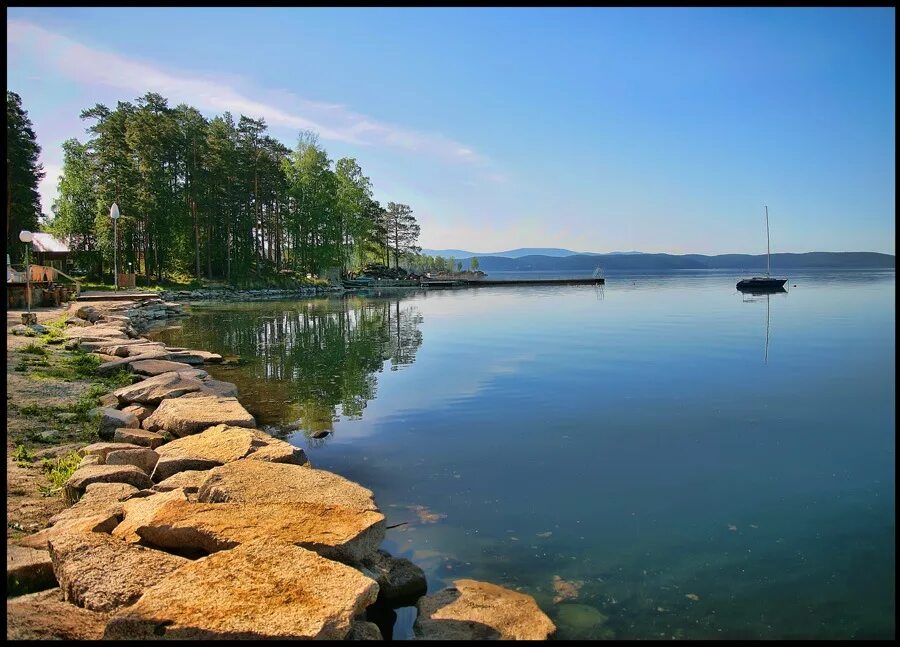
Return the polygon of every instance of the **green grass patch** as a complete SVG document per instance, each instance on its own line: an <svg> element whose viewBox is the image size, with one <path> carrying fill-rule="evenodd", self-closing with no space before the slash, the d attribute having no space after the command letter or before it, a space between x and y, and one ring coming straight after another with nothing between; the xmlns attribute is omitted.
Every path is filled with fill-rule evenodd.
<svg viewBox="0 0 900 647"><path fill-rule="evenodd" d="M48 328L48 332L41 336L41 340L46 344L58 344L66 340L63 333L66 327L66 319L68 318L68 314L64 313L63 315L44 324Z"/></svg>
<svg viewBox="0 0 900 647"><path fill-rule="evenodd" d="M78 453L74 451L61 458L55 459L45 459L42 464L42 467L46 473L49 481L49 485L41 486L41 493L45 496L50 496L63 489L68 480L77 468L81 461L81 457Z"/></svg>
<svg viewBox="0 0 900 647"><path fill-rule="evenodd" d="M24 465L32 463L36 460L34 454L23 445L19 444L14 449L12 457L15 462L21 465Z"/></svg>
<svg viewBox="0 0 900 647"><path fill-rule="evenodd" d="M46 356L48 353L47 349L44 347L43 343L31 342L20 350L22 353Z"/></svg>

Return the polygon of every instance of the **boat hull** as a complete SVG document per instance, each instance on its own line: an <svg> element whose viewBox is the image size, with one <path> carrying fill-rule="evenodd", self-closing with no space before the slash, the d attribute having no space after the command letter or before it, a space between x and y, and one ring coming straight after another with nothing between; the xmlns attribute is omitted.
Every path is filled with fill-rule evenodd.
<svg viewBox="0 0 900 647"><path fill-rule="evenodd" d="M741 280L736 285L737 289L743 291L781 291L788 279L777 279L773 278L753 277L755 278Z"/></svg>

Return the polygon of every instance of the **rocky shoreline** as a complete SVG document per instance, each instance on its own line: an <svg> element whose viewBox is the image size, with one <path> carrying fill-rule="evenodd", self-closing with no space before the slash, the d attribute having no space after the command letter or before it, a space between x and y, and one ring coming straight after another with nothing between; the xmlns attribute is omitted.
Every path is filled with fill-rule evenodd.
<svg viewBox="0 0 900 647"><path fill-rule="evenodd" d="M223 302L246 301L261 301L291 298L302 298L320 295L342 294L346 290L341 286L309 286L300 288L239 289L227 287L216 289L207 288L191 290L161 291L159 296L166 301L210 301Z"/></svg>
<svg viewBox="0 0 900 647"><path fill-rule="evenodd" d="M419 613L413 630L420 639L547 639L556 629L531 596L488 583L462 579L428 596L424 572L409 560L396 558L379 548L385 537L385 519L371 491L332 472L314 468L303 450L258 430L254 417L239 403L236 385L211 378L203 366L224 361L219 354L168 346L141 336L154 326L187 315L179 303L161 298L112 304L103 311L91 305L72 305L64 334L66 347L96 354L104 361L96 371L103 376L126 370L134 382L102 397L98 411L100 441L80 448L81 463L65 484L65 500L72 505L50 519L49 526L8 546L8 577L34 592L7 600L7 637L86 639L218 638L383 639L381 628L368 619L390 616L384 610L415 604Z"/></svg>

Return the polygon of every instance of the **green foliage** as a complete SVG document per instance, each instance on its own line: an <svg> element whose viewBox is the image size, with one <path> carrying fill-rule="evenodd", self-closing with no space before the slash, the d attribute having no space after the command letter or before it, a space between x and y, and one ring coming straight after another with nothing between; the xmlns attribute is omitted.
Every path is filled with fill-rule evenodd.
<svg viewBox="0 0 900 647"><path fill-rule="evenodd" d="M471 271L478 271L479 269L479 261L477 257L472 257L470 260L470 267Z"/></svg>
<svg viewBox="0 0 900 647"><path fill-rule="evenodd" d="M65 339L63 332L66 327L67 314L63 314L63 315L54 320L49 321L44 325L48 328L48 332L42 335L40 339L46 344L57 344L62 343Z"/></svg>
<svg viewBox="0 0 900 647"><path fill-rule="evenodd" d="M81 461L81 457L78 453L74 451L61 458L55 459L44 459L42 466L47 475L49 482L49 486L42 486L41 491L45 496L49 496L61 490L77 468Z"/></svg>
<svg viewBox="0 0 900 647"><path fill-rule="evenodd" d="M38 355L42 356L46 356L48 352L46 348L41 344L35 342L31 342L19 351L25 353Z"/></svg>
<svg viewBox="0 0 900 647"><path fill-rule="evenodd" d="M183 104L172 107L164 97L150 92L133 102L120 102L112 109L99 104L80 113L89 123L89 141L68 140L64 145L64 168L50 229L58 235L71 237L81 265L103 281L84 288L109 289L114 255L121 269L131 264L139 274L138 286L200 287L199 279L222 279L236 286L285 280L281 272L294 271L303 282L307 274L320 275L336 268L347 270L373 260L397 265L402 255L417 249L418 225L409 206L392 203L385 210L373 198L371 183L354 158L343 158L333 164L313 133L302 132L293 151L268 135L265 121L227 114L208 120L196 109ZM115 200L120 209L116 241L108 209Z"/></svg>
<svg viewBox="0 0 900 647"><path fill-rule="evenodd" d="M17 444L13 452L12 459L19 464L30 464L36 460L35 455L22 444Z"/></svg>
<svg viewBox="0 0 900 647"><path fill-rule="evenodd" d="M13 263L19 263L23 259L25 246L18 237L21 230L37 231L39 222L38 218L41 210L38 186L45 174L39 160L41 150L27 112L23 109L20 96L14 92L7 90L7 179L6 183L7 197L7 238L6 249Z"/></svg>

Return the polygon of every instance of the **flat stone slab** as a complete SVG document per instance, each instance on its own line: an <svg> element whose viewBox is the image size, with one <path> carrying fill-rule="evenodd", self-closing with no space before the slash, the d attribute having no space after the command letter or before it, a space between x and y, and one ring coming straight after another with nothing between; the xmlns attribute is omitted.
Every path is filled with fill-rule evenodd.
<svg viewBox="0 0 900 647"><path fill-rule="evenodd" d="M56 583L48 550L30 548L12 545L7 547L7 583L8 595L12 592L32 592L55 587Z"/></svg>
<svg viewBox="0 0 900 647"><path fill-rule="evenodd" d="M171 372L178 372L190 368L190 364L159 359L157 360L143 360L132 362L132 368L135 373L142 375L153 376ZM208 375L205 371L201 371L203 374ZM201 369L193 369L199 371Z"/></svg>
<svg viewBox="0 0 900 647"><path fill-rule="evenodd" d="M218 354L200 350L188 350L184 351L169 351L169 358L173 361L185 362L191 364L216 363L221 363L223 360L222 356Z"/></svg>
<svg viewBox="0 0 900 647"><path fill-rule="evenodd" d="M139 427L141 423L134 414L122 411L109 407L103 407L94 411L99 411L100 420L99 437L108 441L112 439L116 428Z"/></svg>
<svg viewBox="0 0 900 647"><path fill-rule="evenodd" d="M242 427L255 427L256 423L252 415L234 397L221 397L209 395L197 395L163 400L155 412L141 423L142 427L150 431L166 431L178 437L197 433L217 424L223 424Z"/></svg>
<svg viewBox="0 0 900 647"><path fill-rule="evenodd" d="M83 456L90 456L95 455L100 457L101 463L105 462L106 455L110 452L125 449L139 449L141 445L125 442L98 442L86 446L77 451Z"/></svg>
<svg viewBox="0 0 900 647"><path fill-rule="evenodd" d="M453 581L453 585L426 597L420 598L417 604L418 615L414 625L414 632L417 638L428 639L482 640L487 639L514 640L545 640L556 631L555 625L540 609L532 597L497 585L466 579Z"/></svg>
<svg viewBox="0 0 900 647"><path fill-rule="evenodd" d="M107 454L105 462L106 465L134 465L140 469L149 476L153 471L159 459L159 454L150 448L142 447L137 449L127 449L112 451Z"/></svg>
<svg viewBox="0 0 900 647"><path fill-rule="evenodd" d="M19 546L44 550L49 550L49 541L58 536L76 531L87 531L102 533L109 533L119 524L120 518L115 514L99 514L93 516L61 521L38 532L18 540L15 544Z"/></svg>
<svg viewBox="0 0 900 647"><path fill-rule="evenodd" d="M186 490L180 488L173 488L165 492L153 494L149 496L130 499L123 504L122 509L123 520L110 533L115 537L131 543L137 543L141 541L141 537L137 534L136 529L151 520L156 513L162 506L171 501L187 502Z"/></svg>
<svg viewBox="0 0 900 647"><path fill-rule="evenodd" d="M163 435L138 428L120 428L115 430L113 439L114 443L127 444L146 447L151 449L155 449L167 441Z"/></svg>
<svg viewBox="0 0 900 647"><path fill-rule="evenodd" d="M153 376L134 384L119 388L113 392L121 406L135 404L155 405L168 398L177 398L188 393L199 391L205 384L198 379L184 377L176 371L172 371Z"/></svg>
<svg viewBox="0 0 900 647"><path fill-rule="evenodd" d="M7 599L7 640L101 640L110 614L90 611L76 606L64 600L61 589L57 587L43 592Z"/></svg>
<svg viewBox="0 0 900 647"><path fill-rule="evenodd" d="M66 499L71 502L76 501L90 484L103 482L126 483L140 489L148 489L152 484L149 476L139 468L133 465L95 465L78 468L70 477L65 486Z"/></svg>
<svg viewBox="0 0 900 647"><path fill-rule="evenodd" d="M131 371L131 365L127 358L125 359L107 361L101 364L96 370L97 376L108 376L121 370Z"/></svg>
<svg viewBox="0 0 900 647"><path fill-rule="evenodd" d="M209 470L186 470L177 473L157 483L150 488L157 492L166 492L181 488L186 494L195 494L203 483L209 477Z"/></svg>
<svg viewBox="0 0 900 647"><path fill-rule="evenodd" d="M74 531L56 536L49 541L49 548L55 574L63 592L64 599L78 606L94 611L111 611L134 602L148 588L190 561L185 558L129 543L104 533Z"/></svg>
<svg viewBox="0 0 900 647"><path fill-rule="evenodd" d="M172 549L191 549L211 553L229 549L263 537L308 548L326 557L347 563L358 563L375 552L384 538L384 516L380 512L310 503L274 503L254 504L232 503L195 503L187 501L174 500L165 503L134 528L134 532L149 545ZM127 508L124 522L131 522Z"/></svg>
<svg viewBox="0 0 900 647"><path fill-rule="evenodd" d="M70 339L74 339L84 342L104 342L108 345L112 345L112 340L124 340L128 339L127 334L117 327L111 325L97 324L87 327L68 327L63 331L63 336Z"/></svg>
<svg viewBox="0 0 900 647"><path fill-rule="evenodd" d="M354 569L321 557L303 548L264 539L192 562L145 591L140 600L111 617L104 635L105 639L266 639L343 639L350 632L352 620L377 598L378 585Z"/></svg>
<svg viewBox="0 0 900 647"><path fill-rule="evenodd" d="M203 385L199 392L225 397L236 397L238 394L238 389L236 385L229 382L212 379L207 379L203 381Z"/></svg>
<svg viewBox="0 0 900 647"><path fill-rule="evenodd" d="M302 450L257 430L225 425L216 425L198 434L183 437L165 444L158 449L160 460L153 477L157 481L165 480L176 473L198 465L203 469L232 462L244 458L297 464L302 465L307 462L305 454Z"/></svg>
<svg viewBox="0 0 900 647"><path fill-rule="evenodd" d="M106 517L123 514L123 502L130 496L139 491L135 486L125 483L117 483L95 482L86 486L84 493L77 503L51 517L50 521L52 525L70 521L77 521L81 519L101 515Z"/></svg>
<svg viewBox="0 0 900 647"><path fill-rule="evenodd" d="M158 343L139 343L141 344L123 345L116 345L99 348L97 352L124 358L132 358L139 355L145 355L152 352L165 350L163 345ZM138 360L141 361L155 361L153 360ZM134 363L132 361L132 370Z"/></svg>
<svg viewBox="0 0 900 647"><path fill-rule="evenodd" d="M379 511L372 492L366 488L334 473L309 467L261 461L244 460L231 463L214 469L197 494L199 502L265 503L314 503L329 506L337 506L358 510Z"/></svg>

